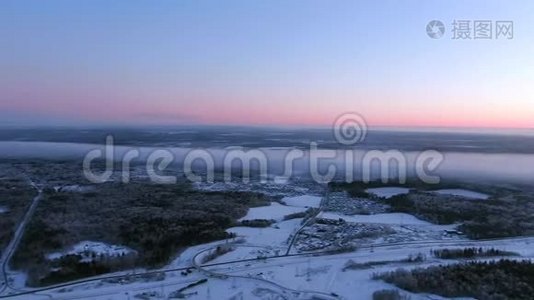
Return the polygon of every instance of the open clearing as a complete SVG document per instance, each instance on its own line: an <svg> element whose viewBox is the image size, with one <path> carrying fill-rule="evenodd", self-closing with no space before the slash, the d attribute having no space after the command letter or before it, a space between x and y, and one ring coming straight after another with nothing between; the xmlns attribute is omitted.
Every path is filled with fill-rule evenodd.
<svg viewBox="0 0 534 300"><path fill-rule="evenodd" d="M280 204L276 202L272 202L269 206L254 207L249 209L245 217L239 219L239 221L248 220L263 219L267 219L282 220L284 216L291 214L305 211L307 209L304 207L300 207L288 206Z"/></svg>
<svg viewBox="0 0 534 300"><path fill-rule="evenodd" d="M372 223L383 224L406 225L426 225L424 226L434 225L430 223L419 219L411 215L403 213L388 213L369 215L353 215L349 216L330 212L322 212L318 217L327 219L331 219L336 220L341 218L348 222L359 223Z"/></svg>
<svg viewBox="0 0 534 300"><path fill-rule="evenodd" d="M285 197L281 200L285 203L290 206L301 207L309 208L310 207L319 207L321 201L321 197L315 196L303 195L301 196L289 197Z"/></svg>
<svg viewBox="0 0 534 300"><path fill-rule="evenodd" d="M485 200L489 198L489 195L481 193L463 189L443 189L439 190L433 191L435 193L448 195L457 196L463 197L471 199Z"/></svg>
<svg viewBox="0 0 534 300"><path fill-rule="evenodd" d="M395 187L381 187L379 188L373 188L365 190L367 193L375 195L379 197L385 198L387 199L397 195L409 193L410 189L409 188Z"/></svg>

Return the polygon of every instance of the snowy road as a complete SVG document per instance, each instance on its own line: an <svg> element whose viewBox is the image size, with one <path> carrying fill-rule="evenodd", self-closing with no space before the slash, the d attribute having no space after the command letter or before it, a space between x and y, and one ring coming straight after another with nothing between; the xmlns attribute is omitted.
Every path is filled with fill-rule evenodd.
<svg viewBox="0 0 534 300"><path fill-rule="evenodd" d="M16 250L25 231L25 227L31 218L38 204L42 197L42 189L37 186L34 182L31 182L32 187L36 189L38 193L34 198L28 210L16 230L12 239L8 245L4 250L1 257L0 261L1 265L2 281L0 289L0 295L14 289L9 285L9 262L15 251Z"/></svg>
<svg viewBox="0 0 534 300"><path fill-rule="evenodd" d="M163 281L130 281L124 284L117 283L130 276L132 272L122 272L109 275L104 275L38 289L28 289L23 292L11 289L11 294L0 295L0 298L27 299L129 299L137 293L160 291L164 296L188 284L207 277L210 283L193 290L198 294L192 299L208 299L211 289L226 295L238 286L232 294L249 293L259 288L278 293L283 298L296 299L302 296L319 296L323 299L334 299L338 293L344 300L350 288L354 290L363 290L371 292L385 283L369 280L371 270L363 270L346 272L342 271L346 262L352 260L361 263L380 261L392 262L381 267L380 271L394 269L400 266L410 267L418 264L405 265L396 263L416 253L427 253L432 249L462 247L495 247L519 253L522 258L534 258L534 248L530 247L534 242L534 237L523 237L482 240L456 240L431 239L412 241L380 243L361 246L354 252L334 254L328 251L291 254L289 250L295 239L295 233L301 230L308 222L303 225L297 220L281 221L277 224L280 228L263 233L239 231L255 237L246 244L235 244L236 250L217 258L213 261L205 264L197 263L196 258L202 254L215 249L220 245L220 241L191 247L184 251L176 262L171 263L167 268L138 273L139 276L161 273L166 275ZM41 194L39 189L39 195L35 197L31 206L18 228L16 237L10 245L11 253L6 253L1 265L7 270L7 264L22 235L23 230L36 207ZM280 249L290 233L293 237L285 244L284 255L280 255L272 249ZM257 252L250 253L250 248L266 249L264 256L258 259ZM200 270L184 277L182 271L194 267ZM443 262L436 259L430 259L419 266ZM329 198L327 194L319 206L318 213ZM452 260L445 263L456 262Z"/></svg>
<svg viewBox="0 0 534 300"><path fill-rule="evenodd" d="M310 290L304 287L292 286L288 281L260 278L254 275L247 275L251 272L260 273L273 268L284 270L281 274L287 273L288 267L310 264L326 264L341 267L348 259L352 259L364 262L405 258L409 253L425 252L436 248L469 246L478 247L497 247L504 248L510 251L517 251L522 255L521 259L534 257L534 248L530 247L534 242L534 237L520 237L507 239L474 241L470 240L460 241L427 241L390 244L389 243L363 247L355 252L331 255L325 253L284 255L269 257L259 260L254 259L226 261L202 265L202 268L213 273L218 274L228 279L210 279L211 281L226 282L230 281L234 278L245 281L260 282L293 292ZM97 283L108 278L119 278L123 275L104 276L55 286L46 288L33 290L8 296L0 296L0 298L13 297L13 299L50 299L50 295L54 299L128 299L127 292L140 291L184 285L204 276L200 273L196 273L187 278L171 275L181 270L188 269L186 267L176 269L162 270L150 272L164 272L170 275L163 282L145 282L122 285L118 284L101 286L87 287L87 283ZM331 273L326 281L328 287L339 282L339 278L334 279L337 275ZM205 252L207 247L196 253ZM393 264L390 268L397 268ZM324 291L323 295L329 294Z"/></svg>

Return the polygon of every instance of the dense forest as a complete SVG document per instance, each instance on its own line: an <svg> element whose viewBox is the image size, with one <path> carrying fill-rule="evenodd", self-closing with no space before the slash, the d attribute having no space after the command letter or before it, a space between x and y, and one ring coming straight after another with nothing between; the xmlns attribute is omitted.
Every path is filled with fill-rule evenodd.
<svg viewBox="0 0 534 300"><path fill-rule="evenodd" d="M32 199L37 195L37 191L30 184L27 180L25 180L14 178L0 178L0 253L7 245L12 238L17 226L31 203Z"/></svg>
<svg viewBox="0 0 534 300"><path fill-rule="evenodd" d="M38 285L76 278L138 265L148 267L157 267L166 263L183 248L192 245L230 237L225 230L236 224L236 220L245 215L249 207L267 205L271 202L262 194L243 192L204 192L192 189L188 184L160 185L145 183L106 183L84 191L46 189L42 200L28 226L20 245L11 262L14 268L29 270L29 284ZM49 260L45 254L63 249L83 240L100 241L115 245L123 245L134 249L138 254L136 258L128 257L119 257L112 259L94 259L89 263L75 264L76 257L70 257L59 260ZM50 273L50 269L56 270Z"/></svg>
<svg viewBox="0 0 534 300"><path fill-rule="evenodd" d="M484 257L509 256L520 256L517 253L493 248L486 249L484 248L471 247L467 248L442 249L431 250L431 254L435 257L443 259L463 259L461 258L470 259Z"/></svg>
<svg viewBox="0 0 534 300"><path fill-rule="evenodd" d="M335 182L328 185L332 191L346 191L353 197L364 197L388 205L391 212L401 212L411 214L419 218L435 224L460 224L458 230L464 233L470 238L476 239L495 238L529 235L534 235L534 194L508 188L493 187L485 185L464 184L452 182L446 182L435 185L430 185L414 181L409 181L402 187L408 187L413 189L407 194L396 195L388 199L380 198L369 194L365 191L370 188L392 186L390 184L374 181L369 183L357 182L346 183L342 182ZM428 190L444 189L442 188L462 188L490 194L490 198L486 200L479 200L469 199L459 196L446 195L428 192Z"/></svg>
<svg viewBox="0 0 534 300"><path fill-rule="evenodd" d="M532 198L515 197L511 196L502 199L476 200L463 199L459 197L451 197L421 192L413 192L408 194L394 196L385 201L389 204L394 212L403 212L412 214L424 220L437 224L447 224L460 223L459 230L464 233L470 238L477 239L530 235L534 235L534 202Z"/></svg>
<svg viewBox="0 0 534 300"><path fill-rule="evenodd" d="M531 299L534 294L534 264L528 260L520 261L503 259L498 261L484 262L470 262L459 264L434 266L426 268L417 268L409 271L402 269L386 273L373 275L374 279L383 280L405 290L416 293L429 293L447 297L472 297L478 299L490 300L505 299Z"/></svg>

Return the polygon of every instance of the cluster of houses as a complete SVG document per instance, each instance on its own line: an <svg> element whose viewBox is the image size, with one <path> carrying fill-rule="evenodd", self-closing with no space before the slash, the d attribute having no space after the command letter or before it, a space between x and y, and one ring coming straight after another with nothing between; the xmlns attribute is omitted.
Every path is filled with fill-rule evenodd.
<svg viewBox="0 0 534 300"><path fill-rule="evenodd" d="M395 232L392 228L386 225L378 224L348 223L341 219L336 220L330 219L324 219L318 218L313 225L307 227L302 230L299 235L296 242L296 249L302 252L322 250L333 250L356 246L359 244L366 243L370 239L385 235L394 234Z"/></svg>
<svg viewBox="0 0 534 300"><path fill-rule="evenodd" d="M387 212L388 206L378 202L369 199L363 198L353 198L349 196L346 192L333 192L329 194L327 203L326 204L326 210L331 211L338 212L346 215L363 214L374 214Z"/></svg>

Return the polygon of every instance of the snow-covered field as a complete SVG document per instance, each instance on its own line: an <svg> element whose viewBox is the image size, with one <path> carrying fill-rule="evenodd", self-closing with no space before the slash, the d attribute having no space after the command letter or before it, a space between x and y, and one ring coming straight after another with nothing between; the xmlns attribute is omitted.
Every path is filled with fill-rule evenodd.
<svg viewBox="0 0 534 300"><path fill-rule="evenodd" d="M485 200L489 198L489 195L473 191L462 189L443 189L439 190L433 191L435 193L448 195L459 196L467 198L481 200Z"/></svg>
<svg viewBox="0 0 534 300"><path fill-rule="evenodd" d="M83 241L74 245L67 250L62 252L58 252L50 253L45 257L50 260L57 259L63 256L71 254L86 254L84 253L99 255L104 255L108 257L120 256L132 253L135 253L135 251L127 247L114 245L110 245L105 243L100 242L88 241Z"/></svg>
<svg viewBox="0 0 534 300"><path fill-rule="evenodd" d="M328 212L323 212L317 217L321 218L337 220L337 219L341 218L348 222L359 223L372 223L383 224L406 225L426 225L424 226L432 225L431 223L418 219L411 215L403 213L389 213L369 215L353 215L349 216L336 213Z"/></svg>
<svg viewBox="0 0 534 300"><path fill-rule="evenodd" d="M203 274L196 271L185 277L178 272L168 272L164 281L146 282L138 282L126 284L86 286L60 292L47 290L46 295L23 295L12 299L55 299L59 300L74 299L117 300L134 299L135 295L142 293L157 293L160 297L152 297L147 299L157 299L164 298L173 292L203 278L208 278L208 282L184 291L190 295L186 299L195 300L218 299L308 299L313 298L302 291L299 297L290 290L309 291L317 291L325 294L324 298L316 297L316 299L333 299L325 297L331 293L339 295L339 299L352 300L371 299L374 291L385 289L396 289L392 285L370 279L372 274L403 268L424 267L432 265L456 263L455 260L439 260L430 256L430 250L442 247L497 247L504 250L519 252L526 258L534 257L534 238L521 238L513 240L491 241L484 242L474 241L464 241L462 245L458 245L453 241L445 241L439 244L423 244L384 246L362 249L355 252L332 255L285 257L273 259L232 263L232 264L207 267L210 271L231 276L226 278L207 277ZM345 265L350 260L357 263L376 262L388 262L388 263L355 270L343 270ZM399 261L420 253L426 255L426 262L407 264ZM401 291L413 300L434 299L444 298L422 294L413 294ZM193 254L207 245L198 245L189 253ZM183 254L189 257L188 251ZM282 294L286 297L275 297ZM209 243L213 246L217 243Z"/></svg>
<svg viewBox="0 0 534 300"><path fill-rule="evenodd" d="M297 219L293 219L285 221L281 221L270 227L264 228L240 227L234 227L227 230L228 232L232 232L237 234L237 236L242 237L246 239L247 244L251 244L265 246L280 246L286 242L290 234L294 233L299 226L302 220L301 218Z"/></svg>
<svg viewBox="0 0 534 300"><path fill-rule="evenodd" d="M302 195L303 196L287 197L283 198L282 201L288 205L290 206L303 207L319 207L321 202L321 197L316 196Z"/></svg>
<svg viewBox="0 0 534 300"><path fill-rule="evenodd" d="M375 196L386 198L390 198L397 195L409 193L410 189L409 188L395 187L382 187L378 188L374 188L368 189L365 191L370 194L377 195Z"/></svg>
<svg viewBox="0 0 534 300"><path fill-rule="evenodd" d="M403 268L409 268L456 262L453 260L445 261L434 258L430 255L430 249L460 247L495 247L504 250L517 252L527 258L534 257L534 238L505 239L498 241L472 241L461 238L442 238L443 229L455 227L435 225L404 213L383 213L371 215L348 215L332 212L321 212L317 218L337 220L341 218L350 223L385 224L380 226L391 227L397 232L389 237L379 237L371 244L359 244L357 250L346 253L308 256L304 253L282 256L287 249L291 238L302 226L302 219L282 220L285 215L304 211L309 207L319 207L321 197L306 195L282 198L286 205L274 202L269 206L251 208L242 220L273 219L277 222L266 228L234 227L226 231L236 233L236 238L189 247L164 269L190 267L194 258L223 244L234 243L233 250L210 261L211 266L184 275L182 271L168 271L162 281L135 281L123 284L98 282L76 286L63 291L46 291L55 299L127 300L143 293L153 295L145 299L160 299L201 279L209 281L183 291L189 299L313 299L372 299L373 291L396 288L388 284L371 279L372 274ZM119 254L124 251L134 251L128 248L87 241L78 244L63 253L50 254L48 258L55 258L68 253L79 253L88 251L107 254ZM384 262L367 268L348 270L343 269L349 260L359 263ZM402 262L408 255L426 254L427 260L419 263ZM428 295L419 295L401 291L415 300L429 299ZM390 195L408 190L382 190L382 195ZM39 295L25 295L17 299L41 299ZM222 274L223 277L212 277L213 273ZM443 299L432 295L431 299Z"/></svg>
<svg viewBox="0 0 534 300"><path fill-rule="evenodd" d="M265 206L250 208L246 216L240 219L241 220L267 219L282 220L284 216L294 213L305 211L306 209L305 207L301 207L289 206L283 205L276 202L272 202L270 206Z"/></svg>

